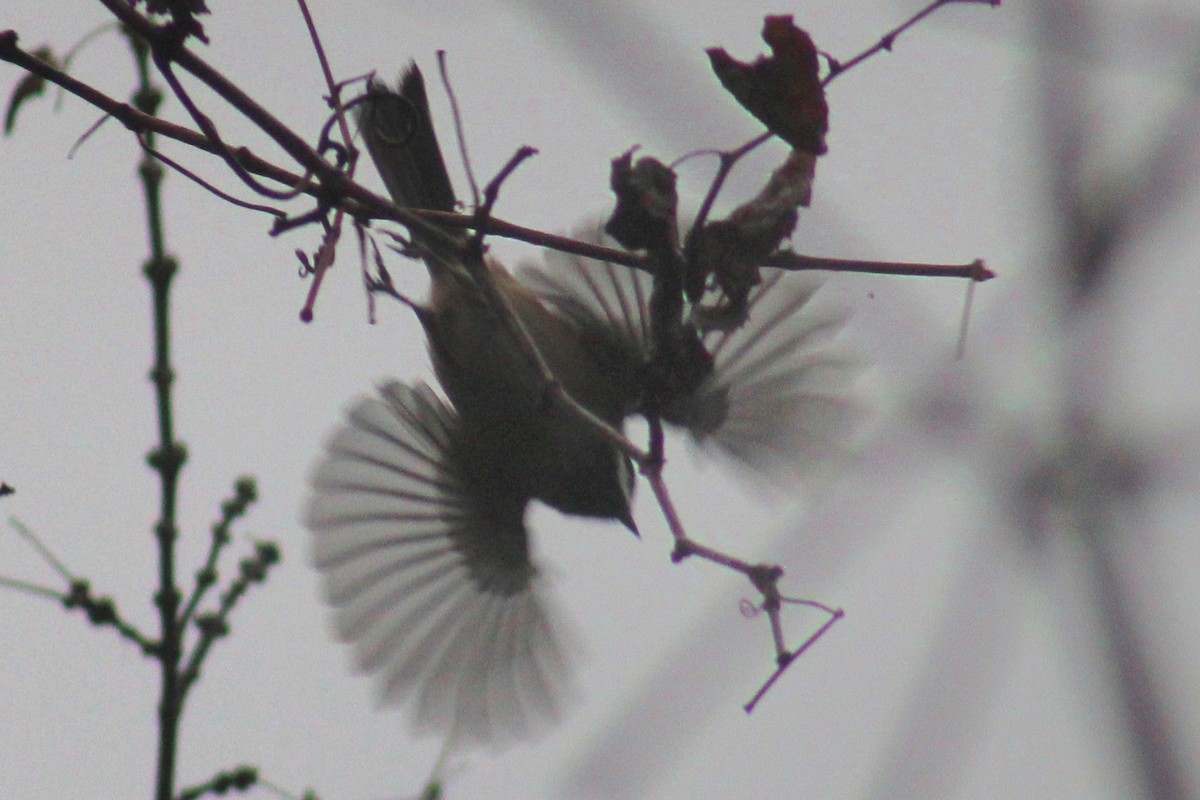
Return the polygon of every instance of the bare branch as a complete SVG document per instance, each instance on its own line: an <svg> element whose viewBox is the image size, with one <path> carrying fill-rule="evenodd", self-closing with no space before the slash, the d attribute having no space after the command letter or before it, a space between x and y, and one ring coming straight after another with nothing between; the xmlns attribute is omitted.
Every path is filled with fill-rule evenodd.
<svg viewBox="0 0 1200 800"><path fill-rule="evenodd" d="M779 251L766 261L766 266L795 271L818 270L918 277L964 278L976 282L984 282L997 277L979 258L970 263L956 265L907 262L888 262L806 256L790 251Z"/></svg>
<svg viewBox="0 0 1200 800"><path fill-rule="evenodd" d="M891 51L897 38L902 34L939 8L953 4L982 4L996 7L1001 4L1001 0L935 0L901 24L884 35L876 44L845 62L841 62L824 53L829 65L829 74L821 81L824 87L840 75L883 51Z"/></svg>

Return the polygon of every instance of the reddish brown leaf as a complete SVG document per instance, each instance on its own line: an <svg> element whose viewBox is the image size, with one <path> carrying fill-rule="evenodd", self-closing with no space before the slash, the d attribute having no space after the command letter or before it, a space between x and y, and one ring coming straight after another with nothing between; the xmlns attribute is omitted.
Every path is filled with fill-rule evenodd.
<svg viewBox="0 0 1200 800"><path fill-rule="evenodd" d="M722 84L741 105L775 134L798 150L819 155L827 152L824 137L828 129L828 109L819 77L819 66L816 47L808 33L794 25L790 15L766 17L762 37L772 51L772 57L760 56L750 65L734 59L722 48L712 48L707 51L714 71Z"/></svg>
<svg viewBox="0 0 1200 800"><path fill-rule="evenodd" d="M631 249L672 250L678 245L676 216L677 208L676 175L672 170L656 159L644 156L633 163L631 150L612 161L610 183L618 203L605 227L606 232L624 247Z"/></svg>
<svg viewBox="0 0 1200 800"><path fill-rule="evenodd" d="M712 274L725 297L725 306L709 310L705 327L738 326L745 320L745 305L751 289L761 281L759 269L792 233L798 218L798 208L809 205L816 155L793 150L780 167L775 170L765 186L756 197L734 210L728 218L707 224L694 239L693 266L705 279Z"/></svg>

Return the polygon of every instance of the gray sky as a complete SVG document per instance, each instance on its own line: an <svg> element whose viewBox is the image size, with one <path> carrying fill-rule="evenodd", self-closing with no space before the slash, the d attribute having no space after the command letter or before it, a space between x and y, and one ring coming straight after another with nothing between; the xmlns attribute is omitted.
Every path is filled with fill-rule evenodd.
<svg viewBox="0 0 1200 800"><path fill-rule="evenodd" d="M1070 328L1063 327L1035 47L1038 19L1028 3L946 9L830 89L831 136L795 246L814 255L960 263L982 256L1001 278L977 290L967 358L952 359L965 289L961 282L832 277L826 296L856 312L845 335L872 360L880 414L859 466L797 504L768 499L676 445L668 480L696 537L786 566L786 591L846 608L847 617L778 684L752 717L740 709L771 669L766 625L740 617L741 581L705 564L670 565L670 538L645 490L637 503L640 543L616 526L575 522L540 508L531 519L536 543L579 642L578 697L563 723L540 741L452 760L448 797L704 798L767 797L1130 798L1137 781L1103 649L1096 599L1074 539L1026 549L1010 483L1039 452L1053 450L1063 396L1089 391L1106 429L1154 448L1157 483L1123 522L1122 572L1193 795L1200 794L1197 593L1197 317L1194 312L1199 192L1181 189L1174 209L1137 219L1108 294ZM181 751L181 786L244 762L296 793L309 786L326 798L390 798L415 794L437 755L437 742L411 738L402 711L374 711L372 681L350 673L348 649L332 640L300 520L307 470L348 402L384 378L429 379L421 333L406 311L386 302L370 327L351 238L326 281L313 325L296 321L305 293L292 251L316 247L314 231L269 239L269 220L231 207L172 175L165 190L168 246L183 261L174 299L177 430L190 449L181 489L181 571L189 576L207 548L207 531L238 474L256 475L262 499L237 534L280 541L286 562L242 604L189 703ZM0 508L38 533L72 569L150 630L157 481L142 462L154 436L144 229L134 139L110 121L68 160L67 151L98 114L70 97L56 115L46 101L26 108L0 154L6 184L0 252L0 477L18 489ZM862 1L781 6L752 2L568 4L543 2L313 3L337 75L396 74L411 57L436 76L434 51L446 49L477 173L485 180L523 143L541 150L505 186L497 214L520 224L561 231L608 205L608 161L636 143L667 161L693 148L732 147L758 131L711 77L702 48L719 44L743 60L759 53L762 15L791 12L822 49L847 59L915 10L918 3ZM151 793L157 673L149 660L45 600L0 592L0 633L9 644L0 663L0 798L138 797ZM1195 113L1195 87L1175 53L1196 53L1197 21L1185 2L1099 3L1104 35L1085 70L1097 122L1081 175L1121 177L1181 98ZM266 1L221 9L206 25L214 46L204 55L287 122L314 135L324 117L321 79L294 6ZM0 27L17 29L24 45L68 45L105 19L97 4L47 0L7 9ZM129 58L111 36L92 43L75 61L78 76L125 98L133 74ZM0 535L0 575L52 584L55 578L7 528ZM729 198L751 190L784 151L772 144L731 185ZM697 197L712 165L697 158L684 171L683 193ZM442 91L429 81L442 138L451 133ZM214 161L186 151L180 158L209 175L222 173ZM514 261L535 256L523 246L495 242L495 252ZM796 611L786 618L797 641L814 619ZM249 131L212 108L230 139ZM1179 171L1196 177L1194 146ZM1142 17L1181 25L1130 26Z"/></svg>

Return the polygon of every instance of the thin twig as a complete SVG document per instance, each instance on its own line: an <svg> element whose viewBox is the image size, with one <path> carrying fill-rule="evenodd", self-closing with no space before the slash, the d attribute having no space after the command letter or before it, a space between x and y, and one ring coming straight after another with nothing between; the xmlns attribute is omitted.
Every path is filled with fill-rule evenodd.
<svg viewBox="0 0 1200 800"><path fill-rule="evenodd" d="M72 583L76 580L75 576L69 571L65 565L35 534L16 518L9 518L9 524L17 533L22 538L39 554L44 561L68 583Z"/></svg>
<svg viewBox="0 0 1200 800"><path fill-rule="evenodd" d="M83 132L76 140L68 151L67 156L68 159L73 159L79 148L111 118L109 114L105 114Z"/></svg>
<svg viewBox="0 0 1200 800"><path fill-rule="evenodd" d="M294 198L302 189L302 184L281 191L270 188L253 177L251 173L243 167L230 148L225 144L212 120L201 111L182 84L175 73L170 60L156 51L152 51L156 66L171 88L173 93L184 107L208 140L214 144L217 153L223 159L233 173L255 192L277 201L284 201Z"/></svg>
<svg viewBox="0 0 1200 800"><path fill-rule="evenodd" d="M346 179L340 170L326 161L300 136L279 120L216 69L177 41L177 33L169 26L160 26L136 11L125 0L99 0L103 5L138 36L145 40L156 54L156 64L169 62L177 64L205 84L259 128L304 168L313 172L328 187L341 187Z"/></svg>
<svg viewBox="0 0 1200 800"><path fill-rule="evenodd" d="M967 285L959 334L956 347L956 358L960 360L964 358L965 354L969 325L977 281L973 280Z"/></svg>
<svg viewBox="0 0 1200 800"><path fill-rule="evenodd" d="M93 625L113 627L123 639L137 646L143 654L156 657L159 650L158 643L145 636L141 631L123 618L111 598L94 598L86 581L73 580L69 583L70 589L66 592L39 585L28 581L0 576L0 586L36 596L56 600L69 610L81 609Z"/></svg>
<svg viewBox="0 0 1200 800"><path fill-rule="evenodd" d="M385 270L382 277L383 281L376 281L372 276L368 266L367 244L368 240L368 227L364 224L356 224L355 229L358 242L358 250L361 273L366 291L368 307L368 320L371 325L376 324L376 310L375 287L377 283L381 286L391 287L390 275ZM382 267L381 253L375 241L371 238L371 244L374 248L376 257Z"/></svg>
<svg viewBox="0 0 1200 800"><path fill-rule="evenodd" d="M306 0L297 0L304 19L329 91L329 101L338 122L346 152L350 153L345 175L346 180L352 182L357 164L357 159L345 108L340 99L341 84L335 82L324 48L308 7ZM325 273L335 261L336 249L344 224L346 210L339 204L330 227L326 228L325 235L313 266L314 278L300 315L301 321L310 322L313 318L316 298ZM323 130L321 139L326 138Z"/></svg>
<svg viewBox="0 0 1200 800"><path fill-rule="evenodd" d="M231 770L223 771L215 775L203 784L185 788L179 792L177 800L198 800L206 795L223 796L233 791L243 794L259 784L258 772L256 768L248 766L240 766Z"/></svg>
<svg viewBox="0 0 1200 800"><path fill-rule="evenodd" d="M0 585L12 589L37 596L44 597L57 600L61 602L65 601L66 596L63 592L22 580L0 576Z"/></svg>
<svg viewBox="0 0 1200 800"><path fill-rule="evenodd" d="M845 613L842 610L834 608L815 600L804 598L791 598L781 596L780 600L783 603L806 606L817 609L831 615L837 615Z"/></svg>
<svg viewBox="0 0 1200 800"><path fill-rule="evenodd" d="M763 265L791 271L817 270L917 277L965 278L975 282L984 282L997 277L980 258L966 264L934 264L911 262L891 262L807 256L786 250L773 253Z"/></svg>
<svg viewBox="0 0 1200 800"><path fill-rule="evenodd" d="M478 208L480 204L480 195L469 154L461 115L456 96L448 74L445 50L439 49L436 53L441 80L450 104L460 156L468 181L472 197L473 207Z"/></svg>
<svg viewBox="0 0 1200 800"><path fill-rule="evenodd" d="M336 253L336 245L339 237L336 233L330 232L318 249L313 264L313 280L307 293L305 302L299 314L299 319L305 323L310 323L314 317L315 302L327 271L334 262Z"/></svg>
<svg viewBox="0 0 1200 800"><path fill-rule="evenodd" d="M278 218L286 218L287 213L281 209L249 202L233 196L218 188L178 162L147 144L143 135L137 135L138 140L144 151L178 173L187 178L219 198L235 206L249 210L262 212Z"/></svg>
<svg viewBox="0 0 1200 800"><path fill-rule="evenodd" d="M159 660L163 651L160 641L156 641L145 635L135 626L126 621L112 597L94 597L87 581L77 580L70 583L69 591L61 598L65 609L81 609L93 625L100 626L111 626L126 640L136 645L144 655Z"/></svg>
<svg viewBox="0 0 1200 800"><path fill-rule="evenodd" d="M776 654L776 669L745 707L748 714L789 666L821 637L845 613L840 609L834 609L816 601L785 598L778 591L777 585L784 572L778 565L752 564L699 543L688 536L667 489L660 463L642 469L675 540L675 547L671 555L672 561L677 563L691 556L696 556L745 575L764 599L758 607L767 614ZM784 603L807 605L823 611L831 617L799 647L793 652L787 649L781 618L781 608Z"/></svg>
<svg viewBox="0 0 1200 800"><path fill-rule="evenodd" d="M0 577L0 585L38 596L59 600L68 609L78 608L83 610L93 624L100 626L111 625L127 640L137 645L143 653L150 654L156 650L156 645L138 629L124 620L111 598L96 598L92 595L88 582L77 578L55 554L30 530L18 520L10 518L10 525L68 585L69 590L65 592L18 579Z"/></svg>
<svg viewBox="0 0 1200 800"><path fill-rule="evenodd" d="M234 494L221 503L221 517L212 527L208 554L204 565L197 571L195 583L192 593L180 615L180 626L187 626L191 621L199 604L209 589L217 582L217 565L222 551L232 540L231 529L234 523L246 514L249 508L257 499L257 488L253 478L241 477L235 483Z"/></svg>
<svg viewBox="0 0 1200 800"><path fill-rule="evenodd" d="M254 556L242 560L238 576L221 595L217 611L199 615L195 619L195 624L200 630L200 638L191 651L180 673L180 704L200 677L200 669L216 641L229 633L229 616L252 585L264 582L271 567L278 563L280 558L278 546L271 542L257 542Z"/></svg>
<svg viewBox="0 0 1200 800"><path fill-rule="evenodd" d="M808 638L795 652L780 660L776 670L744 706L746 713L752 713L759 702L790 666L796 661L814 644L827 633L834 624L845 616L844 611L837 609L832 612L829 619Z"/></svg>
<svg viewBox="0 0 1200 800"><path fill-rule="evenodd" d="M774 134L768 131L750 140L732 151L717 153L720 161L717 171L693 222L688 238L689 244L693 241L693 237L698 231L702 230L713 205L730 172L740 159L772 138Z"/></svg>
<svg viewBox="0 0 1200 800"><path fill-rule="evenodd" d="M845 62L841 62L825 54L829 67L829 73L821 82L822 87L826 86L837 77L882 51L891 51L897 38L910 28L941 7L952 4L985 4L995 7L1001 5L1001 0L935 0L901 24L884 35L874 45Z"/></svg>
<svg viewBox="0 0 1200 800"><path fill-rule="evenodd" d="M476 209L473 216L476 222L476 232L472 240L470 247L474 253L482 253L486 224L498 199L500 189L503 183L515 170L520 164L537 153L536 149L529 146L522 146L514 154L500 171L488 184L485 188L482 205L478 204L479 197L476 193Z"/></svg>
<svg viewBox="0 0 1200 800"><path fill-rule="evenodd" d="M75 58L87 44L105 33L119 29L116 22L107 22L98 26L83 36L68 49L61 59L64 69L69 68Z"/></svg>

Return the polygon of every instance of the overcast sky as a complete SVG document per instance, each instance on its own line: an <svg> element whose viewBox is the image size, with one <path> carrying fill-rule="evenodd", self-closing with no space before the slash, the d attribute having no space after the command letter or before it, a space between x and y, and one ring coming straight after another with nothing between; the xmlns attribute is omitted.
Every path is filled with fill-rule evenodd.
<svg viewBox="0 0 1200 800"><path fill-rule="evenodd" d="M741 580L702 563L670 564L670 537L645 490L637 503L640 542L618 526L572 521L538 508L530 526L577 643L577 696L563 723L537 742L452 758L447 798L700 798L767 797L1124 798L1136 796L1138 780L1081 544L1066 536L1030 549L1013 492L1037 454L1054 450L1064 398L1085 393L1111 438L1152 449L1150 492L1123 521L1119 563L1192 797L1200 794L1200 734L1196 468L1200 461L1196 294L1197 148L1183 149L1173 208L1135 220L1110 288L1065 326L1037 51L1038 18L1026 2L947 8L830 88L831 134L794 244L810 255L960 263L983 257L1001 278L977 289L966 358L953 359L966 286L956 281L833 276L822 295L854 312L845 339L868 358L878 416L858 466L794 502L759 492L677 444L667 477L696 537L786 567L786 591L845 608L847 615L747 717L740 708L772 669L766 624L740 616ZM352 674L348 649L333 640L300 518L309 468L348 402L385 378L430 379L421 333L405 309L385 302L371 327L349 236L309 326L297 321L306 291L292 251L317 246L315 231L268 238L269 219L229 206L175 175L165 186L167 245L182 263L174 300L177 433L190 450L180 495L180 572L189 577L206 551L208 530L237 475L256 475L262 499L239 527L228 570L257 537L279 541L286 561L234 615L232 636L217 645L188 708L179 760L182 787L243 762L295 793L311 786L324 798L394 798L415 795L437 756L438 742L411 737L402 710L375 710L372 680ZM112 121L66 158L98 112L70 97L28 106L0 154L0 478L18 490L0 504L135 621L151 631L157 479L143 464L154 438L145 233L134 138ZM312 3L335 73L395 75L411 57L436 76L435 50L446 49L476 171L490 177L521 144L540 150L504 187L499 217L559 232L607 208L609 160L636 144L668 161L696 148L731 148L759 130L721 91L702 51L717 44L743 60L759 54L762 16L790 12L824 50L847 59L918 8L918 3L866 0L783 5L754 2L384 2ZM0 798L146 797L152 789L157 670L137 652L44 599L0 591ZM1103 27L1088 61L1066 63L1063 79L1084 80L1098 121L1080 173L1089 180L1127 174L1179 106L1195 113L1200 24L1187 2L1093 2ZM314 136L324 118L322 79L293 4L215 4L205 57L296 129ZM0 19L29 48L48 41L61 50L106 20L98 3L9 3ZM120 42L109 34L79 54L73 72L117 97L128 97L134 69ZM0 530L0 575L53 585L56 577L7 526ZM745 197L785 152L772 143L731 181L729 198ZM199 92L228 139L272 149ZM682 194L697 198L713 164L696 158L683 169ZM214 159L168 147L186 163L236 190ZM443 139L450 134L448 108L436 79L429 86ZM493 251L512 262L537 257L529 247L497 241ZM796 640L821 619L795 611L786 618Z"/></svg>

